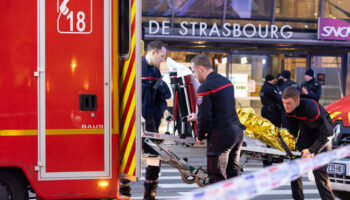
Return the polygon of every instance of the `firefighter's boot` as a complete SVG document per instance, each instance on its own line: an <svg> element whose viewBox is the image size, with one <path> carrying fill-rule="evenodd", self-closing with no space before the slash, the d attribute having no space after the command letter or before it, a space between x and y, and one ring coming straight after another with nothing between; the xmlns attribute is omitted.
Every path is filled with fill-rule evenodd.
<svg viewBox="0 0 350 200"><path fill-rule="evenodd" d="M144 187L144 198L142 199L147 200L156 200L156 192L158 184L158 180L145 180Z"/></svg>
<svg viewBox="0 0 350 200"><path fill-rule="evenodd" d="M125 179L121 179L120 181L120 185L119 190L120 194L127 197L131 197L131 193L130 180Z"/></svg>

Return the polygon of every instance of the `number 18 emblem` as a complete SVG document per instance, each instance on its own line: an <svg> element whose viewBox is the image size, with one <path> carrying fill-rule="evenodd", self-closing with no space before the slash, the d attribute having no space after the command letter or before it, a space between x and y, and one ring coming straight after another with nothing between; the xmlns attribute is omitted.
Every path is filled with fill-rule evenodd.
<svg viewBox="0 0 350 200"><path fill-rule="evenodd" d="M93 9L92 4L92 0L57 0L57 31L62 34L90 34L92 31L92 11Z"/></svg>

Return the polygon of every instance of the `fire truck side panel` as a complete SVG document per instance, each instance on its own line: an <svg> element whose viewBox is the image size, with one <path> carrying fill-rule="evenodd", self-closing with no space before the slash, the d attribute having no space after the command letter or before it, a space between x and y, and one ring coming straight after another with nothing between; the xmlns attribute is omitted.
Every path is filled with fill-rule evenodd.
<svg viewBox="0 0 350 200"><path fill-rule="evenodd" d="M104 170L104 106L104 55L105 51L104 46L104 1L78 0L73 0L66 4L69 11L66 15L57 13L57 5L56 1L46 1L46 21L45 25L46 31L46 67L45 71L46 85L46 168L46 172L100 171ZM95 95L97 107L87 111L81 110L81 106L80 95ZM85 103L93 104L92 100L85 99ZM77 26L81 30L86 30L86 33L80 34ZM70 25L73 25L73 29L69 29ZM58 154L57 149L61 150Z"/></svg>
<svg viewBox="0 0 350 200"><path fill-rule="evenodd" d="M1 21L0 26L0 63L1 68L0 79L0 91L2 98L0 98L0 130L37 130L37 80L33 75L36 70L37 64L37 59L36 55L37 49L36 17L37 13L36 4L31 1L20 0L22 1L0 1L0 17Z"/></svg>
<svg viewBox="0 0 350 200"><path fill-rule="evenodd" d="M103 149L104 143L102 134L97 135L95 134L83 135L61 135L47 136L46 140L47 144L47 168L46 172L68 172L91 171L103 171L104 167L104 153ZM69 134L68 130L65 134ZM59 153L56 149L60 149Z"/></svg>
<svg viewBox="0 0 350 200"><path fill-rule="evenodd" d="M0 16L1 20L0 27L0 56L2 72L0 74L0 92L3 98L0 98L0 168L8 168L15 167L22 170L33 187L37 189L35 182L37 174L34 170L38 157L38 153L37 148L38 144L37 131L38 126L37 117L37 80L34 74L37 68L37 4L35 0L19 0L15 1L0 1Z"/></svg>
<svg viewBox="0 0 350 200"><path fill-rule="evenodd" d="M113 166L112 176L109 178L78 180L66 180L44 181L38 181L34 184L37 184L37 188L36 193L40 195L41 198L48 199L70 199L77 198L81 199L94 198L101 198L112 197L116 198L118 191L117 192L119 176L118 171L118 159L112 159ZM112 157L117 158L118 154L118 148L117 144L118 140L118 135L114 134L112 137L113 142L112 147ZM103 188L99 186L102 181L107 181L109 187Z"/></svg>
<svg viewBox="0 0 350 200"><path fill-rule="evenodd" d="M0 1L0 17L1 21L0 26L0 64L2 72L0 74L0 93L2 97L0 100L0 171L2 167L16 167L21 169L26 175L28 179L32 182L36 173L34 169L38 157L37 148L38 143L37 138L37 80L34 76L37 66L37 6L36 1L18 0L20 1Z"/></svg>

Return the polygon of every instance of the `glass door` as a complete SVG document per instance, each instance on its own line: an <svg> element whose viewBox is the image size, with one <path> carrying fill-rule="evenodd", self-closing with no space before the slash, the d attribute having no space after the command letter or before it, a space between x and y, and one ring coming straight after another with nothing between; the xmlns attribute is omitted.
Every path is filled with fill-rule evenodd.
<svg viewBox="0 0 350 200"><path fill-rule="evenodd" d="M322 92L320 102L321 105L327 105L343 97L344 96L343 92L342 83L342 56L336 56L313 56L311 62L311 66L314 71L315 77L318 82L322 84Z"/></svg>

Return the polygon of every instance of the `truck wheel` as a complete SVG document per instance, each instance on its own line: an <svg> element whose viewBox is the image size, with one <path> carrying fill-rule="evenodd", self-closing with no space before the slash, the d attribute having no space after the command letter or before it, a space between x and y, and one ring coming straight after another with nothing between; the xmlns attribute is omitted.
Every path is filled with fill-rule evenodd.
<svg viewBox="0 0 350 200"><path fill-rule="evenodd" d="M22 177L16 173L10 170L1 170L0 173L0 199L9 200L27 200L29 199L28 192L26 188L26 185Z"/></svg>
<svg viewBox="0 0 350 200"><path fill-rule="evenodd" d="M184 182L188 184L193 184L195 181L195 177L193 176L188 175L184 173L181 173L181 177L183 181Z"/></svg>
<svg viewBox="0 0 350 200"><path fill-rule="evenodd" d="M9 199L9 192L7 188L3 185L2 184L0 181L0 199L5 199L3 200L7 199L5 200Z"/></svg>
<svg viewBox="0 0 350 200"><path fill-rule="evenodd" d="M350 199L350 192L344 191L333 191L334 195L338 197L338 198L342 200L346 200Z"/></svg>
<svg viewBox="0 0 350 200"><path fill-rule="evenodd" d="M200 178L197 176L195 177L195 181L199 187L203 187L209 184L209 178L204 179Z"/></svg>

